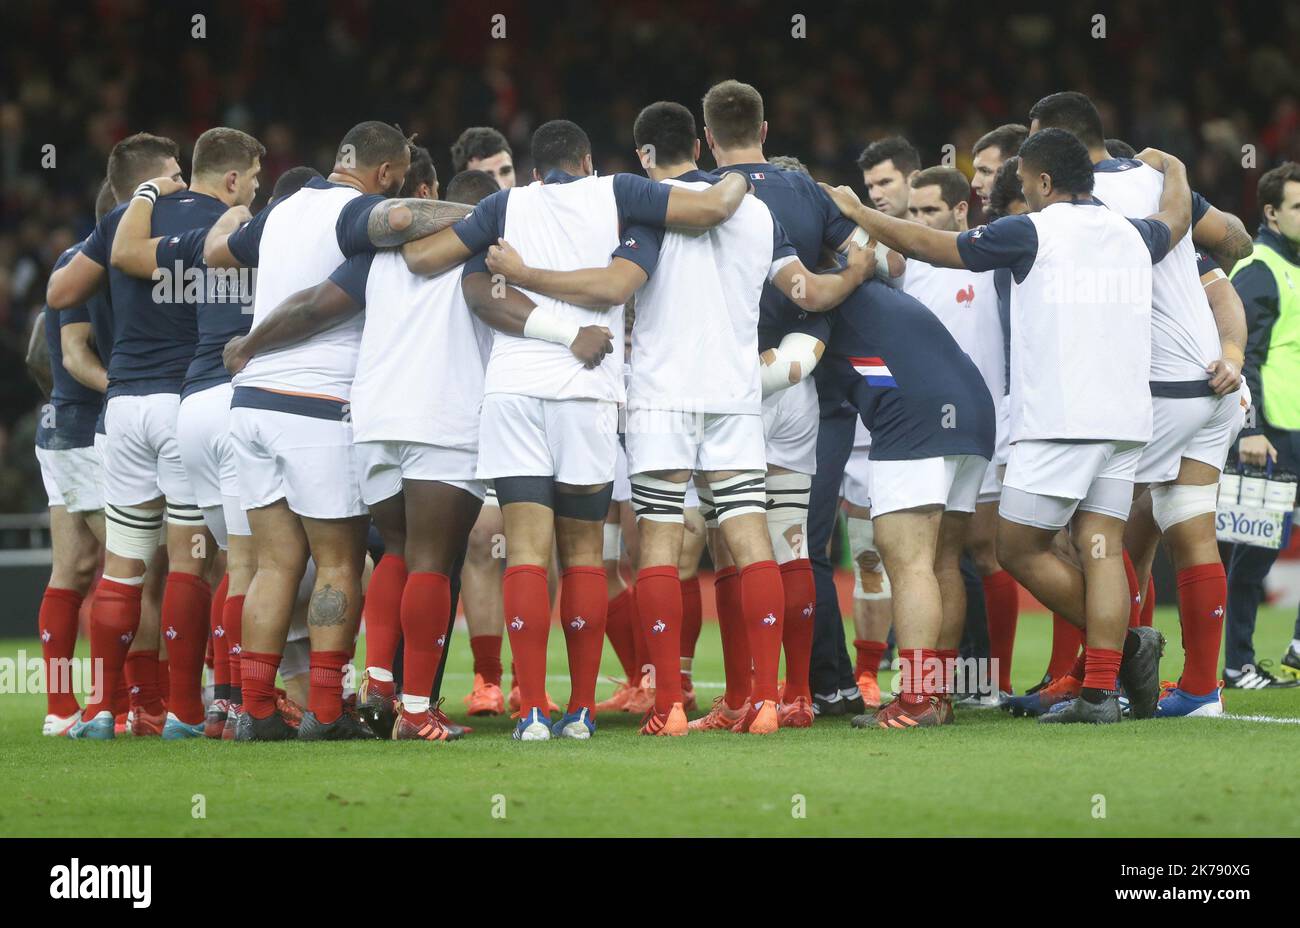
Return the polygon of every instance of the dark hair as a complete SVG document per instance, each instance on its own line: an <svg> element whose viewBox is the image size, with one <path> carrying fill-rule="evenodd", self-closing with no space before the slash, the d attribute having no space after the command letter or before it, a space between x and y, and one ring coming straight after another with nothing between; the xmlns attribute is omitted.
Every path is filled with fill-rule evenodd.
<svg viewBox="0 0 1300 928"><path fill-rule="evenodd" d="M688 108L678 103L669 101L660 101L644 107L636 118L633 128L634 143L641 152L648 146L652 147L654 160L663 164L677 164L693 160L695 155L694 148L698 138L694 117Z"/></svg>
<svg viewBox="0 0 1300 928"><path fill-rule="evenodd" d="M784 170L811 176L811 172L803 162L795 156L788 155L772 156L768 159L769 163Z"/></svg>
<svg viewBox="0 0 1300 928"><path fill-rule="evenodd" d="M374 167L384 163L398 161L409 149L409 140L399 127L374 120L361 122L348 131L340 144L335 163L347 167Z"/></svg>
<svg viewBox="0 0 1300 928"><path fill-rule="evenodd" d="M102 183L97 194L94 206L96 222L100 219L114 208L117 203L117 201L109 182L106 178Z"/></svg>
<svg viewBox="0 0 1300 928"><path fill-rule="evenodd" d="M734 80L726 80L712 86L703 98L704 121L717 145L727 148L759 144L761 126L764 120L764 106L762 96L753 86Z"/></svg>
<svg viewBox="0 0 1300 928"><path fill-rule="evenodd" d="M857 160L858 167L865 172L886 161L892 161L894 167L905 176L921 168L921 160L917 149L902 136L891 136L871 143L863 150Z"/></svg>
<svg viewBox="0 0 1300 928"><path fill-rule="evenodd" d="M1108 153L1112 158L1123 159L1131 159L1135 157L1136 151L1133 146L1122 140L1117 138L1105 139L1105 147Z"/></svg>
<svg viewBox="0 0 1300 928"><path fill-rule="evenodd" d="M1025 201L1021 182L1018 172L1020 161L1019 156L1014 156L1003 162L996 173L989 193L988 206L985 212L986 220L990 222L1005 215L1010 215L1012 204Z"/></svg>
<svg viewBox="0 0 1300 928"><path fill-rule="evenodd" d="M192 157L192 174L222 174L231 170L242 171L250 169L254 160L262 157L267 153L264 145L251 135L236 129L225 127L214 127L203 132L196 141Z"/></svg>
<svg viewBox="0 0 1300 928"><path fill-rule="evenodd" d="M591 142L585 131L575 123L562 119L547 121L533 133L531 144L531 154L535 169L542 178L551 170L577 168L581 165L583 158L591 153Z"/></svg>
<svg viewBox="0 0 1300 928"><path fill-rule="evenodd" d="M975 143L972 150L972 156L977 155L982 151L989 148L997 148L1004 160L1017 154L1021 145L1028 136L1028 127L1017 123L1011 123L999 126L980 137Z"/></svg>
<svg viewBox="0 0 1300 928"><path fill-rule="evenodd" d="M1095 106L1088 96L1076 91L1063 91L1043 97L1029 111L1030 120L1038 120L1040 129L1049 128L1063 129L1074 135L1088 148L1104 146L1104 135L1101 118Z"/></svg>
<svg viewBox="0 0 1300 928"><path fill-rule="evenodd" d="M1279 209L1283 201L1285 184L1289 182L1300 182L1300 163L1293 161L1286 161L1262 175L1258 183L1257 197L1261 208L1266 205L1270 205Z"/></svg>
<svg viewBox="0 0 1300 928"><path fill-rule="evenodd" d="M123 139L114 146L108 158L107 175L115 196L119 202L126 200L140 183L158 175L162 168L162 163L171 158L179 159L179 148L176 142L167 138L141 132Z"/></svg>
<svg viewBox="0 0 1300 928"><path fill-rule="evenodd" d="M437 176L435 167L428 149L420 146L411 146L411 163L403 185L398 194L401 197L413 197L416 189L422 184L428 184L431 189L436 182Z"/></svg>
<svg viewBox="0 0 1300 928"><path fill-rule="evenodd" d="M447 201L469 205L475 205L482 200L501 189L495 178L487 172L480 170L465 170L456 174L448 183L444 196Z"/></svg>
<svg viewBox="0 0 1300 928"><path fill-rule="evenodd" d="M276 181L271 194L270 200L275 201L291 195L303 187L309 180L321 177L320 173L310 166L302 165L285 170Z"/></svg>
<svg viewBox="0 0 1300 928"><path fill-rule="evenodd" d="M944 166L934 166L921 171L911 180L911 188L916 189L929 186L939 186L941 193L941 198L948 208L952 209L959 203L969 200L970 194L970 185L965 175L955 168Z"/></svg>
<svg viewBox="0 0 1300 928"><path fill-rule="evenodd" d="M1090 195L1094 186L1094 172L1092 162L1084 143L1072 133L1060 128L1047 128L1030 135L1021 148L1019 158L1040 172L1050 175L1055 190L1076 195Z"/></svg>
<svg viewBox="0 0 1300 928"><path fill-rule="evenodd" d="M450 150L454 173L460 173L466 169L470 161L488 158L502 152L513 155L512 150L505 136L493 127L470 127L463 131Z"/></svg>

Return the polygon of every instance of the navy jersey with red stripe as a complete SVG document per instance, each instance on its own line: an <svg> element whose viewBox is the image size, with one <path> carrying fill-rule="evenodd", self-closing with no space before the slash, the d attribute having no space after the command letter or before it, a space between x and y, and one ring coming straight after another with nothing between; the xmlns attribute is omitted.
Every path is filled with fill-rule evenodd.
<svg viewBox="0 0 1300 928"><path fill-rule="evenodd" d="M871 279L855 290L839 307L832 324L827 351L815 371L823 407L848 401L858 412L872 439L870 457L875 460L911 460L968 453L992 459L996 426L994 403L978 367L962 350L938 317L916 299L879 281Z"/></svg>
<svg viewBox="0 0 1300 928"><path fill-rule="evenodd" d="M853 234L856 225L842 214L830 198L811 177L800 172L787 171L768 163L730 165L714 173L740 172L748 178L754 193L769 209L776 221L781 225L801 262L809 269L819 266L823 247L835 251ZM764 285L760 306L759 352L778 346L784 336L793 332L806 333L826 343L830 330L831 314L804 312L769 282Z"/></svg>

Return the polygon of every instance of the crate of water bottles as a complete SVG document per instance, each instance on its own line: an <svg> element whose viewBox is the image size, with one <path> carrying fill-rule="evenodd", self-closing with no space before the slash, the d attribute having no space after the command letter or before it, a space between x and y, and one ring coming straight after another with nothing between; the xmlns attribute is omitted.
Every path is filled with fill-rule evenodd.
<svg viewBox="0 0 1300 928"><path fill-rule="evenodd" d="M1244 544L1280 550L1289 543L1297 492L1297 478L1295 474L1275 471L1270 460L1264 469L1238 464L1225 469L1220 479L1216 520L1216 533L1219 541Z"/></svg>

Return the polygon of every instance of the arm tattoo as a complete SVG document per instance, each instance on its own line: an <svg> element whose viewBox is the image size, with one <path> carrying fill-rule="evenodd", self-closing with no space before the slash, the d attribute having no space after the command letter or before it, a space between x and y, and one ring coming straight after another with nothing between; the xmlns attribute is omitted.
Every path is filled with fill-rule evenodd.
<svg viewBox="0 0 1300 928"><path fill-rule="evenodd" d="M1226 215L1226 231L1214 250L1216 258L1226 258L1230 260L1219 262L1226 270L1230 265L1250 255L1253 250L1252 240L1243 223L1235 216Z"/></svg>
<svg viewBox="0 0 1300 928"><path fill-rule="evenodd" d="M443 201L406 198L388 200L375 206L371 211L368 222L368 238L375 247L394 247L432 234L443 229L468 215L474 209L468 205Z"/></svg>
<svg viewBox="0 0 1300 928"><path fill-rule="evenodd" d="M348 600L346 594L328 584L313 594L308 611L308 625L322 627L337 626L343 624L348 608Z"/></svg>

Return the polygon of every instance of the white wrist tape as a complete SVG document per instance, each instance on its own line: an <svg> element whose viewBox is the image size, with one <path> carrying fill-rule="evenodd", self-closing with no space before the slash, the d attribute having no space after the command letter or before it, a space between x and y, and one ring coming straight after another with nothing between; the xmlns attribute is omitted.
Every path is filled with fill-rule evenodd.
<svg viewBox="0 0 1300 928"><path fill-rule="evenodd" d="M148 200L151 204L154 203L160 194L159 186L147 181L138 185L133 194L133 198L140 198Z"/></svg>
<svg viewBox="0 0 1300 928"><path fill-rule="evenodd" d="M817 363L816 347L820 341L814 337L803 333L792 333L787 335L773 351L775 355L771 363L760 365L762 392L765 397L789 387L810 375ZM792 366L796 362L799 366L798 376L792 378Z"/></svg>
<svg viewBox="0 0 1300 928"><path fill-rule="evenodd" d="M570 347L579 334L580 326L574 321L561 318L554 310L537 307L529 314L524 327L524 337L544 340Z"/></svg>

